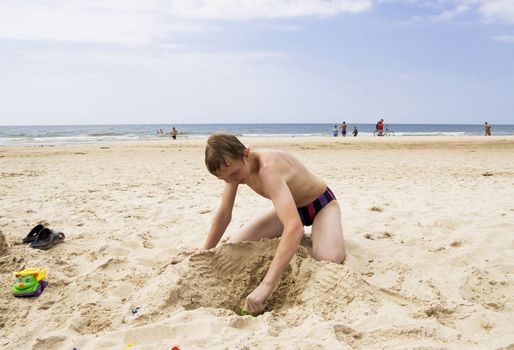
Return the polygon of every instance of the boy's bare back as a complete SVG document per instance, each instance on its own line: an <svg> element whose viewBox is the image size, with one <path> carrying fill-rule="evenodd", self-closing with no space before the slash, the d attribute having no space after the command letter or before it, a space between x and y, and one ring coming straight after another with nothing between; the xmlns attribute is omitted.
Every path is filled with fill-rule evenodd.
<svg viewBox="0 0 514 350"><path fill-rule="evenodd" d="M285 181L293 197L295 203L298 208L311 202L318 197L327 187L324 181L312 173L294 156L285 152L263 149L250 151L248 159L251 166L251 170L247 177L240 179L257 193L266 198L270 199L266 186L262 180L262 175L268 173L277 178ZM237 168L230 166L220 171L219 177L222 178ZM236 187L240 184L236 182L228 182Z"/></svg>

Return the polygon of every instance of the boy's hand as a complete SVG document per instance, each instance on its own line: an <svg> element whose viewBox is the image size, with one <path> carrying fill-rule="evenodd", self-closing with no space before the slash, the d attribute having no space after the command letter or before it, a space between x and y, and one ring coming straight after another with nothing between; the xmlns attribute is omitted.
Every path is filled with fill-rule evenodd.
<svg viewBox="0 0 514 350"><path fill-rule="evenodd" d="M260 314L265 311L266 304L266 300L271 293L274 288L262 283L251 293L247 296L246 301L247 309L251 314L256 315Z"/></svg>
<svg viewBox="0 0 514 350"><path fill-rule="evenodd" d="M204 250L196 248L191 250L185 251L183 251L178 254L174 256L170 259L170 264L177 264L183 261L187 258L193 255L202 251Z"/></svg>

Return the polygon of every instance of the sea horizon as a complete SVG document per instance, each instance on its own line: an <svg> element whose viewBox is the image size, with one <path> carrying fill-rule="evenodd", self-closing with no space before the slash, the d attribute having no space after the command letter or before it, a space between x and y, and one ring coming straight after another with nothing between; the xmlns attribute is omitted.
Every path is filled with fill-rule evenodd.
<svg viewBox="0 0 514 350"><path fill-rule="evenodd" d="M269 124L273 125L286 124L294 125L298 124L315 125L321 124L326 125L334 125L334 123L325 122L321 123L305 122L267 122L263 123L247 122L232 123L230 122L211 122L207 123L193 122L191 123L95 123L73 124L10 124L0 125L0 128L5 127L20 127L45 126L49 127L56 126L108 126L139 125L212 125L265 125ZM475 125L479 125L483 126L483 123L411 123L386 123L386 125L460 125L464 126ZM496 123L490 123L491 125L508 126L514 126L514 124ZM346 124L361 125L372 125L376 124L367 122L365 123L348 123ZM339 126L341 122L334 122Z"/></svg>
<svg viewBox="0 0 514 350"><path fill-rule="evenodd" d="M340 123L187 123L167 124L85 124L53 125L18 125L0 126L0 146L33 146L105 143L144 140L155 140L167 138L172 127L176 127L179 132L178 138L191 139L205 138L213 132L221 132L233 134L242 137L333 137L334 126L337 126L337 136L341 137ZM390 131L387 135L396 137L409 136L476 136L484 134L484 124L428 124L386 123L384 127ZM355 126L358 131L358 137L374 137L375 123L347 123L347 137L353 137L352 133ZM514 124L492 124L492 135L514 135Z"/></svg>

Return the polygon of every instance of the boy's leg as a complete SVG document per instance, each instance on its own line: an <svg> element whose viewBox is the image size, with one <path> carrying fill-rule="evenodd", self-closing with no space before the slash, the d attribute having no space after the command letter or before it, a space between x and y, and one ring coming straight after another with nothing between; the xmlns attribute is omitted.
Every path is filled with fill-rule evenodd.
<svg viewBox="0 0 514 350"><path fill-rule="evenodd" d="M341 211L337 200L333 200L322 209L315 217L312 227L312 242L313 244L312 257L318 260L325 260L340 263L344 261L345 257L344 239L341 221Z"/></svg>
<svg viewBox="0 0 514 350"><path fill-rule="evenodd" d="M283 230L283 226L274 209L254 219L247 224L246 224L235 234L229 239L229 243L235 243L243 241L258 241L264 238L275 238L280 236Z"/></svg>

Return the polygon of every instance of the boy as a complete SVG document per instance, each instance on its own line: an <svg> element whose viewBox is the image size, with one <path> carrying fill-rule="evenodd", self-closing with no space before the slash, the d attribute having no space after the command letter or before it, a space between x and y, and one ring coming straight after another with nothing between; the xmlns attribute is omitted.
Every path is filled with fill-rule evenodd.
<svg viewBox="0 0 514 350"><path fill-rule="evenodd" d="M304 234L304 226L312 226L313 258L320 260L325 260L340 263L344 261L345 253L340 208L335 197L323 180L313 174L294 157L284 152L265 150L254 151L247 148L234 136L223 134L213 134L208 139L205 151L205 161L209 172L226 182L223 192L220 207L215 215L203 249L213 249L220 240L231 220L231 216L237 190L240 184L245 184L262 196L272 200L274 209L256 218L240 229L228 242L234 243L244 241L256 241L266 238L281 237L277 250L265 277L260 284L246 299L248 311L253 314L263 313L265 306L265 302L295 253Z"/></svg>

